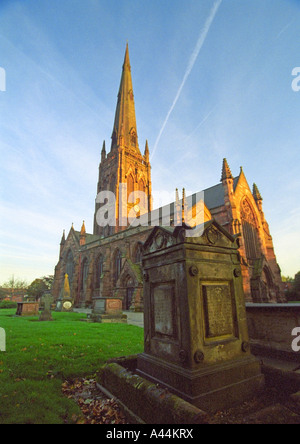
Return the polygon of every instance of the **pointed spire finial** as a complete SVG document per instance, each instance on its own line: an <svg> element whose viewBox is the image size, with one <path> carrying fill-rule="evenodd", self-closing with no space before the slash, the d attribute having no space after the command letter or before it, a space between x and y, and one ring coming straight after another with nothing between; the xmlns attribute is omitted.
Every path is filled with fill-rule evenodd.
<svg viewBox="0 0 300 444"><path fill-rule="evenodd" d="M123 68L126 67L130 69L131 69L130 64L129 53L129 49L128 40L126 43L126 48L125 52L124 63Z"/></svg>
<svg viewBox="0 0 300 444"><path fill-rule="evenodd" d="M85 245L86 241L86 233L85 222L84 220L81 228L80 237L80 246L81 246Z"/></svg>
<svg viewBox="0 0 300 444"><path fill-rule="evenodd" d="M174 222L176 226L181 226L182 224L182 219L184 211L183 210L182 202L180 201L178 188L176 188L175 192L175 196L174 215Z"/></svg>
<svg viewBox="0 0 300 444"><path fill-rule="evenodd" d="M63 233L61 241L61 245L65 243L66 240L65 235L65 230L63 230Z"/></svg>
<svg viewBox="0 0 300 444"><path fill-rule="evenodd" d="M256 201L261 201L263 200L258 188L256 184L254 182L253 187L253 196Z"/></svg>
<svg viewBox="0 0 300 444"><path fill-rule="evenodd" d="M147 162L148 160L149 162L149 151L148 140L146 140L145 150L144 152L144 156Z"/></svg>
<svg viewBox="0 0 300 444"><path fill-rule="evenodd" d="M105 141L104 139L101 153L101 162L103 162L106 158L106 146Z"/></svg>
<svg viewBox="0 0 300 444"><path fill-rule="evenodd" d="M229 166L226 158L224 158L223 161L222 171L221 182L228 179L233 179L233 177Z"/></svg>
<svg viewBox="0 0 300 444"><path fill-rule="evenodd" d="M64 247L66 243L65 230L63 230L63 233L62 238L60 244L60 254L62 257L62 254Z"/></svg>
<svg viewBox="0 0 300 444"><path fill-rule="evenodd" d="M182 193L182 220L183 224L185 222L185 218L186 196L185 188L183 188Z"/></svg>
<svg viewBox="0 0 300 444"><path fill-rule="evenodd" d="M79 234L84 235L86 234L85 222L84 220L81 228L81 233Z"/></svg>

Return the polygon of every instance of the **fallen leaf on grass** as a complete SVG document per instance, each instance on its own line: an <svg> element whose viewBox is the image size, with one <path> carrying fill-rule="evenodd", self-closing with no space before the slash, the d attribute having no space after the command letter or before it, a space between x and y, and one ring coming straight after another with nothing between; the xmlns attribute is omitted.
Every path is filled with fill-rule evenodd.
<svg viewBox="0 0 300 444"><path fill-rule="evenodd" d="M73 398L77 403L80 408L84 418L80 418L74 421L74 417L73 421L77 424L126 424L125 418L119 406L115 400L107 398L102 394L98 390L94 379L89 380L85 379L76 380L71 382L64 382L62 385L62 391L65 396L69 398Z"/></svg>

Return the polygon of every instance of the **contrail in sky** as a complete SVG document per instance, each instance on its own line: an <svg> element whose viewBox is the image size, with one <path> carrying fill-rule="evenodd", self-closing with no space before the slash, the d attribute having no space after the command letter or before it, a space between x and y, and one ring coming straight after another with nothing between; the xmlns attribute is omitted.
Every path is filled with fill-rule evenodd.
<svg viewBox="0 0 300 444"><path fill-rule="evenodd" d="M153 157L156 151L159 141L164 130L166 126L170 116L172 112L175 107L184 86L192 70L201 49L206 39L208 33L215 17L222 2L222 0L217 0L214 4L211 11L209 16L199 37L195 48L190 58L184 77L180 86L170 109L168 112L164 122L156 140L152 153L151 158Z"/></svg>

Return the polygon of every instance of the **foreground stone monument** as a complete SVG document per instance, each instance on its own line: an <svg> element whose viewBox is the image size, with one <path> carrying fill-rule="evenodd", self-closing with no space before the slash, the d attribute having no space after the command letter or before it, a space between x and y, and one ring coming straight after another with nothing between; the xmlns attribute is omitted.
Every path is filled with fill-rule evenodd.
<svg viewBox="0 0 300 444"><path fill-rule="evenodd" d="M168 229L156 226L144 246L144 306L145 330L144 353L138 356L137 373L144 378L161 386L198 408L211 412L237 404L251 397L264 387L264 381L258 360L251 355L250 351L240 263L238 252L238 241L213 220L206 223L199 237L187 237L184 228Z"/></svg>

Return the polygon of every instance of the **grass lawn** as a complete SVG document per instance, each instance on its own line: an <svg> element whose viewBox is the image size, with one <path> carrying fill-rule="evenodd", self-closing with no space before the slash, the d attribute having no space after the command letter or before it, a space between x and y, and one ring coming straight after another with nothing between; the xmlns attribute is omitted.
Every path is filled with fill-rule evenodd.
<svg viewBox="0 0 300 444"><path fill-rule="evenodd" d="M92 324L79 321L87 315L76 313L53 313L54 320L50 322L38 322L38 317L20 318L14 316L16 310L0 310L0 327L6 330L6 352L0 352L0 424L55 424L72 423L72 414L79 414L79 409L73 401L64 397L61 391L61 386L63 381L77 377L93 377L103 363L110 358L143 352L143 330L139 327L123 324Z"/></svg>

